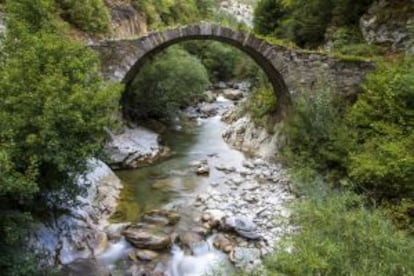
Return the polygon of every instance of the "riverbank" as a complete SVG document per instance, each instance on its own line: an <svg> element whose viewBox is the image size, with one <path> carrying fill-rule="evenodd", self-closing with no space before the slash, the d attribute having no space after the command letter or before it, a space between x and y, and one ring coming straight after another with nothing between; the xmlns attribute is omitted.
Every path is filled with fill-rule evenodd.
<svg viewBox="0 0 414 276"><path fill-rule="evenodd" d="M100 214L95 214L100 225L87 230L74 221L84 221L74 215L69 220L74 227L66 228L77 235L63 235L65 243L57 239L51 244L46 236L55 236L66 224L58 223L56 227L38 232L38 243L49 244L47 250L57 253L49 258L57 264L65 264L63 271L81 273L91 269L100 275L125 275L141 275L145 273L152 275L203 275L213 271L224 262L226 270L240 269L244 271L250 271L260 266L262 258L274 250L274 246L280 238L291 230L287 220L289 212L285 205L294 198L290 193L288 176L280 165L259 157L262 152L257 152L256 156L246 155L228 145L223 138L223 131L231 126L222 121L223 113L237 107L237 102L247 95L246 91L227 88L220 92L208 92L212 99L187 109L185 113L188 119L194 122L191 130L184 131L175 129L167 132L162 137L163 145L159 145L160 139L158 135L142 128L131 129L113 137L108 147L125 153L122 159L142 160L135 158L139 147L145 156L158 156L163 147L170 149L170 154L159 161L154 160L136 169L116 171L118 178L113 181L123 183L123 189L117 184L113 187L117 194L109 212L100 218ZM73 214L83 214L88 203L83 206L78 206ZM97 249L90 250L90 237L99 237L94 239ZM119 168L122 162L113 163L114 168ZM100 184L94 183L100 195ZM149 135L134 135L142 132ZM94 197L87 197L93 202Z"/></svg>
<svg viewBox="0 0 414 276"><path fill-rule="evenodd" d="M289 190L289 179L280 165L257 157L249 157L230 147L222 138L223 130L230 126L222 120L223 113L235 107L233 103L219 94L216 102L206 103L187 109L188 117L197 122L199 126L193 129L193 133L188 136L177 133L163 138L172 151L172 157L153 166L134 171L120 171L119 176L127 182L125 186L126 195L121 200L116 217L117 221L128 220L136 221L126 231L127 238L138 247L133 253L133 257L150 250L155 258L150 261L142 261L139 257L131 263L125 262L124 266L136 272L163 272L169 275L190 275L200 273L199 266L206 270L202 273L210 273L213 268L206 263L223 259L246 272L259 266L263 257L274 250L274 246L281 237L291 230L287 220L289 213L285 206L293 197ZM154 209L160 209L169 214L178 215L181 219L172 225ZM137 243L136 237L150 236L155 233L147 242L159 241L157 246ZM187 263L190 260L196 264L187 266L185 273L172 270ZM172 245L173 251L167 250Z"/></svg>

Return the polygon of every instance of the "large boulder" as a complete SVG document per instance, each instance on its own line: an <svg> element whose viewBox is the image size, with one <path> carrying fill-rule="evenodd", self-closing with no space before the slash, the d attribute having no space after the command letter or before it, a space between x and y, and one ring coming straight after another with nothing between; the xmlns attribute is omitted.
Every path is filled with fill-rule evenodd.
<svg viewBox="0 0 414 276"><path fill-rule="evenodd" d="M120 180L107 165L101 161L94 159L88 160L89 171L79 177L77 183L81 191L75 200L69 196L66 197L62 192L59 202L50 202L59 209L64 210L64 214L50 220L50 221L33 226L36 230L31 234L29 242L30 247L37 253L43 253L45 257L41 260L46 264L52 265L56 262L64 264L70 263L76 259L92 257L102 253L106 248L108 244L108 236L105 232L106 228L110 225L109 220L110 216L115 212L122 185Z"/></svg>
<svg viewBox="0 0 414 276"><path fill-rule="evenodd" d="M165 250L171 246L171 239L169 235L157 230L153 229L146 229L135 227L131 227L126 229L123 233L127 241L131 243L135 247L140 249L159 250Z"/></svg>
<svg viewBox="0 0 414 276"><path fill-rule="evenodd" d="M256 232L257 230L257 226L250 218L242 216L232 216L228 217L224 217L222 220L222 228L225 230L234 231L240 235L242 237L247 238L245 239L256 240L261 239L261 235Z"/></svg>
<svg viewBox="0 0 414 276"><path fill-rule="evenodd" d="M169 155L169 148L160 144L160 136L156 133L143 127L139 127L135 128L127 128L120 134L111 134L111 141L104 147L110 159L110 164L113 169L130 169L145 166L153 163Z"/></svg>

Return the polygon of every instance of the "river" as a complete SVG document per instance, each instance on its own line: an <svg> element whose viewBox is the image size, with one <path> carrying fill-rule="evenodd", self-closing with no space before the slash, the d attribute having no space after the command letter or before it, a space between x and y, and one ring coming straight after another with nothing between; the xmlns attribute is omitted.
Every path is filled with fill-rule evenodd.
<svg viewBox="0 0 414 276"><path fill-rule="evenodd" d="M193 221L201 212L188 205L196 195L201 194L210 187L210 183L218 183L224 181L226 173L215 168L223 164L237 168L241 168L245 156L240 152L231 148L222 138L221 134L226 124L220 120L222 115L218 115L204 119L198 118L194 127L185 131L169 131L163 135L163 141L172 151L171 157L154 165L132 170L123 170L115 172L123 182L123 188L116 212L112 218L113 223L138 222L143 214L156 209L163 208L174 209L180 214L181 218L176 231L189 231L195 226ZM123 275L124 271L130 264L126 253L132 249L123 239L110 245L107 251L97 258L110 269L113 275ZM192 273L197 272L201 275L206 272L211 262L215 259L221 262L226 260L228 256L213 248L211 238L204 243L197 246L198 256L193 256L190 261L195 269ZM174 259L182 255L182 250L176 246L161 258L170 275L185 275L181 272L174 271ZM190 163L199 160L208 160L210 171L208 176L199 176L190 169ZM217 103L220 113L230 108L235 104L231 101L219 96Z"/></svg>
<svg viewBox="0 0 414 276"><path fill-rule="evenodd" d="M116 171L117 176L122 180L123 187L116 211L110 220L111 224L105 231L109 239L102 252L95 255L98 264L111 272L112 275L152 275L185 276L203 275L217 272L217 268L226 275L234 269L250 270L260 265L262 257L274 250L274 245L289 228L288 224L281 222L290 215L283 205L293 197L288 190L287 179L280 165L258 158L252 158L230 147L222 138L222 133L228 125L221 120L222 113L234 107L234 103L219 95L217 101L212 104L218 113L204 118L196 117L196 123L186 131L170 131L163 134L163 142L172 150L172 155L168 158L150 166L132 170ZM82 274L82 263L75 262L71 266ZM209 172L202 175L196 173L200 166Z"/></svg>

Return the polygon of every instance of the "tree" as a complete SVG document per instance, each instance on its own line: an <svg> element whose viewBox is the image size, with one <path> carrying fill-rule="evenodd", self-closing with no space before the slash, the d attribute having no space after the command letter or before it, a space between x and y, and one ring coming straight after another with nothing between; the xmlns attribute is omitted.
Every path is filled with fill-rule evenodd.
<svg viewBox="0 0 414 276"><path fill-rule="evenodd" d="M95 56L81 44L69 40L60 34L51 14L53 6L49 0L16 0L7 2L7 34L1 39L0 66L0 163L0 243L1 247L0 270L7 275L14 273L13 268L24 269L23 267L15 266L15 262L23 261L27 256L18 250L30 218L40 210L44 212L47 205L45 198L47 193L49 201L54 193L64 191L68 193L75 191L77 186L74 180L86 167L86 160L98 153L105 138L103 127L112 125L113 113L117 111L120 88L118 85L107 85L99 75L99 65Z"/></svg>
<svg viewBox="0 0 414 276"><path fill-rule="evenodd" d="M154 60L144 66L134 80L132 84L128 89L123 108L128 117L138 120L150 117L161 118L173 118L179 108L190 103L191 99L205 90L209 83L207 71L197 58L180 48L174 47L161 54Z"/></svg>
<svg viewBox="0 0 414 276"><path fill-rule="evenodd" d="M286 12L280 0L260 0L257 5L254 11L254 30L258 33L264 35L269 35L274 33L276 29L280 24L281 20Z"/></svg>

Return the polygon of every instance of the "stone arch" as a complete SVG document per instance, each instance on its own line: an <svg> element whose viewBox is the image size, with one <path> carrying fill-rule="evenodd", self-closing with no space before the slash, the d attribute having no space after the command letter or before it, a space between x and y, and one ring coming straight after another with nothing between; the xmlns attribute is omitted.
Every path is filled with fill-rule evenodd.
<svg viewBox="0 0 414 276"><path fill-rule="evenodd" d="M264 71L272 85L277 97L277 111L275 115L281 118L285 113L291 102L289 91L281 74L276 66L272 61L274 58L273 52L276 47L250 34L239 31L235 31L229 28L214 24L205 23L201 23L174 29L152 33L135 41L137 54L135 62L126 73L122 80L127 86L131 83L136 75L146 61L171 45L190 40L213 40L234 46L252 58ZM124 93L124 99L128 96Z"/></svg>

